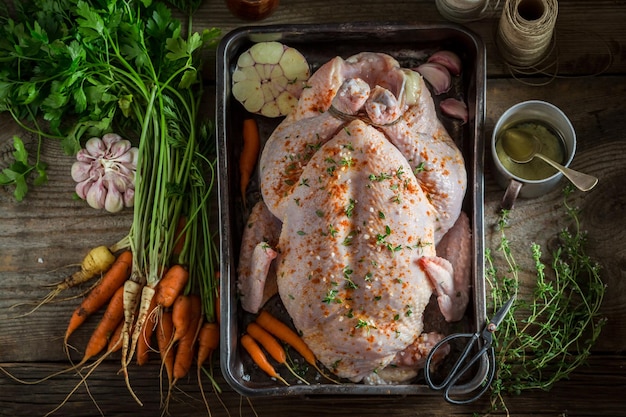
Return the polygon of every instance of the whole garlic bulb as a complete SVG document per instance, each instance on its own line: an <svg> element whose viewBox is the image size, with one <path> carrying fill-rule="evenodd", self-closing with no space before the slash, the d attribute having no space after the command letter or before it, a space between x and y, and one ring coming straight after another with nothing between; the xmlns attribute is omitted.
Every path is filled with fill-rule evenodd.
<svg viewBox="0 0 626 417"><path fill-rule="evenodd" d="M72 177L77 183L75 190L80 198L86 200L91 207L98 209L104 209L112 213L118 212L124 208L133 206L134 188L138 154L138 149L132 146L129 141L114 133L107 133L102 138L94 137L86 141L85 148L80 150L76 156L77 161L72 165L71 172Z"/></svg>

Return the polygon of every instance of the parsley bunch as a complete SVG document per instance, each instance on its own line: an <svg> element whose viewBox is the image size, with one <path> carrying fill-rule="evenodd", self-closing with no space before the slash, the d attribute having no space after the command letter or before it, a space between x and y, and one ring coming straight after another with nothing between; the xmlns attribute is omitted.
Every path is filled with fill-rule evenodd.
<svg viewBox="0 0 626 417"><path fill-rule="evenodd" d="M201 0L176 0L175 4L183 8L188 20L185 29L165 3L149 0L15 0L13 14L0 7L0 111L7 111L26 130L38 136L39 140L58 139L67 154L75 154L86 139L113 131L136 143L138 150L133 222L128 237L119 243L133 251L132 281L153 287L158 281L165 266L174 260L175 229L181 216L186 216L188 236L196 245L187 244L175 262L202 269L206 276L212 277L216 254L197 243L208 235L208 200L213 188L215 161L210 122L199 117L200 102L203 93L201 75L203 51L214 46L220 33L219 29L205 29L200 33L192 31L192 15ZM16 140L16 162L7 169L22 175L21 179L6 172L0 179L5 184L17 183L16 197L24 197L25 176L31 171L21 141ZM39 150L34 172L43 175L44 166L39 163Z"/></svg>
<svg viewBox="0 0 626 417"><path fill-rule="evenodd" d="M548 390L558 381L565 378L587 359L605 321L599 314L605 288L600 276L600 266L587 255L585 250L586 236L581 230L577 210L568 204L567 198L573 189L569 187L565 189L564 209L572 225L559 233L557 246L552 255L550 266L546 265L542 259L541 247L535 243L530 244L530 252L536 272L535 286L530 294L522 293L519 284L519 269L505 232L510 212L502 211L499 219L500 241L497 251L504 259L508 266L507 274L500 274L494 264L494 254L488 249L486 254L487 266L486 277L490 285L494 313L514 294L517 298L515 304L495 334L496 364L496 376L492 388L492 406L497 409L499 405L506 407L504 397L506 393L518 394L525 390L534 389Z"/></svg>
<svg viewBox="0 0 626 417"><path fill-rule="evenodd" d="M184 137L194 128L188 119L189 103L196 100L202 90L199 86L200 50L216 40L219 31L215 29L184 36L181 22L173 17L170 9L163 3L146 0L15 0L12 14L6 6L0 8L0 112L8 112L25 129L38 137L58 139L67 154L74 154L81 148L81 140L115 130L138 141L151 131L149 110L168 114L168 128L177 136ZM0 179L1 184L17 184L14 173L38 172L40 178L45 179L43 165L37 162L32 166L8 168ZM199 1L186 2L178 0L181 5L186 5L190 14ZM22 185L18 197L19 201L26 193ZM152 100L159 101L154 108Z"/></svg>

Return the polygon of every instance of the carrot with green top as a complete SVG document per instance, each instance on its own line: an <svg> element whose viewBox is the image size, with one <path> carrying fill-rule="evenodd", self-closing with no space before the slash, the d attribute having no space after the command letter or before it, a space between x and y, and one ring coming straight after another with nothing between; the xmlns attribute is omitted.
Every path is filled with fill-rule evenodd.
<svg viewBox="0 0 626 417"><path fill-rule="evenodd" d="M170 267L159 282L159 290L155 295L157 298L157 305L164 307L171 307L173 304L177 296L181 294L189 279L189 273L187 269L181 265L176 264Z"/></svg>

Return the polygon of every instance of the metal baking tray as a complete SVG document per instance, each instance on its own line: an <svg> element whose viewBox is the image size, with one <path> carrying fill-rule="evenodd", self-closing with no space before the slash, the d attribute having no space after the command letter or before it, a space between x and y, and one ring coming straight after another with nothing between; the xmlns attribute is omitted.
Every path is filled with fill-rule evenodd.
<svg viewBox="0 0 626 417"><path fill-rule="evenodd" d="M281 375L290 381L290 386L274 381L257 368L239 345L238 341L246 325L253 317L242 310L237 300L236 273L242 232L247 216L240 197L238 173L238 159L242 146L241 128L243 119L251 116L231 95L231 78L239 55L258 41L278 41L301 51L310 63L313 72L322 64L336 56L346 57L365 51L386 53L396 58L403 67L415 67L438 48L455 51L462 59L463 71L447 94L433 97L437 108L440 100L451 96L463 98L468 105L470 120L465 124L447 117L439 116L464 155L468 174L468 188L463 206L471 221L474 258L472 273L471 298L465 319L448 327L447 332L475 331L484 325L486 316L484 271L483 194L483 136L485 89L485 49L482 40L464 27L453 24L350 23L346 24L252 26L237 29L225 35L218 48L216 83L217 90L216 117L218 155L219 214L221 267L221 311L222 325L220 359L223 376L235 390L246 396L341 394L380 395L424 395L434 393L426 384L421 375L411 383L399 385L368 385L352 383L333 384L312 370L305 375L310 385L299 383L286 370L276 366ZM281 120L256 116L262 138L266 140ZM273 298L268 307L289 322L278 296ZM248 200L259 199L258 183L253 178L247 196ZM468 391L482 382L479 368L478 376L464 385ZM287 350L297 366L304 363L297 353Z"/></svg>

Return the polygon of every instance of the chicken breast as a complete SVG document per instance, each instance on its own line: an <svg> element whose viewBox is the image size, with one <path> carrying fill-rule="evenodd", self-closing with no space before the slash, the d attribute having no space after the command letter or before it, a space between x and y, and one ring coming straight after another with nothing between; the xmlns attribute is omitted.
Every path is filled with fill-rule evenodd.
<svg viewBox="0 0 626 417"><path fill-rule="evenodd" d="M296 326L319 360L341 377L360 380L374 370L383 368L402 350L415 340L423 330L422 313L432 292L426 273L418 261L422 256L436 256L434 241L435 212L412 172L407 160L379 131L359 120L355 120L317 151L306 166L288 203L278 247L280 253L277 274L279 293Z"/></svg>

